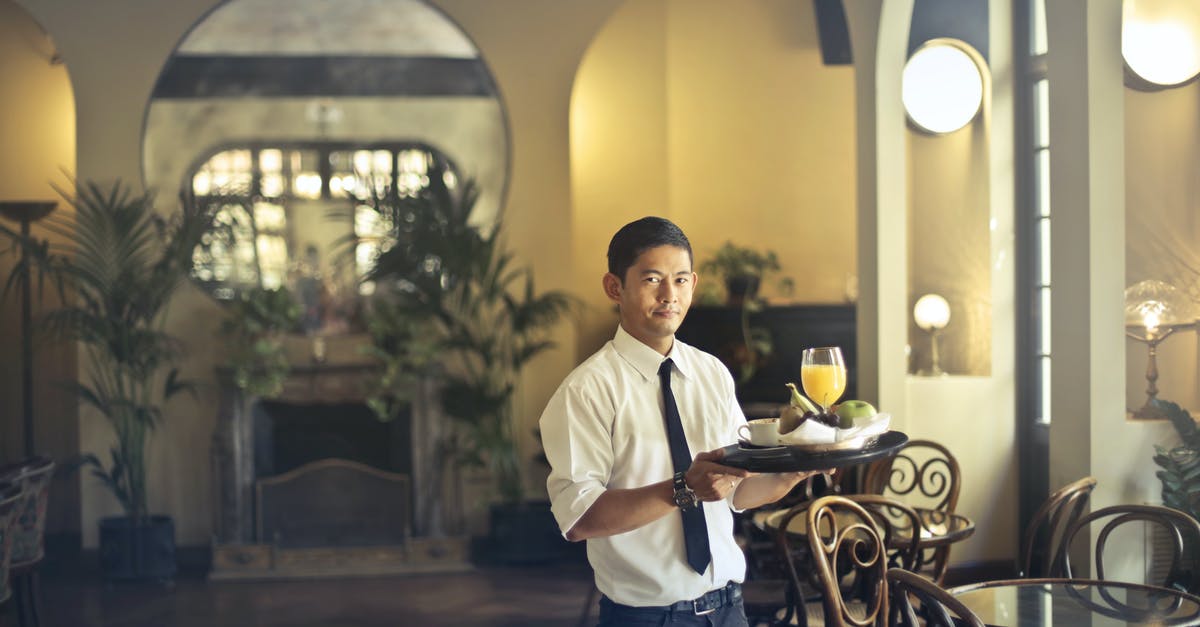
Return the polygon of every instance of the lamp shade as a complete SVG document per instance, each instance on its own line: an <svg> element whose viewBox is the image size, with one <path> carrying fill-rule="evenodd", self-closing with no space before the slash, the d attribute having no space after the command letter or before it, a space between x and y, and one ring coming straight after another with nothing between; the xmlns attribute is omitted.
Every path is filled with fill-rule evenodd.
<svg viewBox="0 0 1200 627"><path fill-rule="evenodd" d="M10 201L0 201L0 215L13 221L20 222L26 221L34 222L48 215L57 205L57 201L47 200L12 200Z"/></svg>
<svg viewBox="0 0 1200 627"><path fill-rule="evenodd" d="M1128 287L1124 292L1125 304L1125 326L1145 329L1152 332L1160 327L1185 324L1191 324L1195 318L1195 308L1190 299L1175 286L1159 280L1144 280Z"/></svg>
<svg viewBox="0 0 1200 627"><path fill-rule="evenodd" d="M950 310L948 302L940 295L931 293L923 296L916 302L913 312L914 319L919 327L927 331L939 330L947 326L950 318Z"/></svg>

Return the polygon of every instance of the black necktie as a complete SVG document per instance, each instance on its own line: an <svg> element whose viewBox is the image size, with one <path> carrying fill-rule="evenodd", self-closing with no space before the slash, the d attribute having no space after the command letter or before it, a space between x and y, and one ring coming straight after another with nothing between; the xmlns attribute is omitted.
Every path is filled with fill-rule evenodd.
<svg viewBox="0 0 1200 627"><path fill-rule="evenodd" d="M660 367L659 373L664 403L666 425L674 472L686 472L691 464L692 458L686 440L680 416L671 388L672 361L667 358ZM697 503L695 507L681 510L687 560L690 566L698 573L703 574L711 559L711 555L705 518L702 504Z"/></svg>

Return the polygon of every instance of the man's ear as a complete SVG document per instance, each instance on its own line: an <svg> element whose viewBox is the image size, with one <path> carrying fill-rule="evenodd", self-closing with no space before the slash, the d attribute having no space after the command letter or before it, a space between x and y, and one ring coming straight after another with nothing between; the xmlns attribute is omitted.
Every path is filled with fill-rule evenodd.
<svg viewBox="0 0 1200 627"><path fill-rule="evenodd" d="M622 283L620 279L614 273L607 273L603 276L602 283L604 292L609 299L619 303L621 297Z"/></svg>

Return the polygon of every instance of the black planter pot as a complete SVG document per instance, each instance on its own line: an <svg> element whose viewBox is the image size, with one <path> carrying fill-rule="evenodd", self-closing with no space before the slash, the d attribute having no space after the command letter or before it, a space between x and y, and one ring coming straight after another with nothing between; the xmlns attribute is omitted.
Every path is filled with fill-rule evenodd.
<svg viewBox="0 0 1200 627"><path fill-rule="evenodd" d="M102 519L99 523L99 541L101 573L107 580L143 580L170 581L176 573L176 562L173 518L166 516L151 516L140 524L127 517L111 517Z"/></svg>
<svg viewBox="0 0 1200 627"><path fill-rule="evenodd" d="M741 275L727 278L725 282L727 291L728 305L735 306L740 306L746 302L754 299L757 295L760 285L760 277L753 275Z"/></svg>
<svg viewBox="0 0 1200 627"><path fill-rule="evenodd" d="M564 539L551 512L549 501L527 501L529 502L493 504L490 509L489 534L478 556L482 561L505 564L535 564L571 558L581 551L583 543L570 543Z"/></svg>

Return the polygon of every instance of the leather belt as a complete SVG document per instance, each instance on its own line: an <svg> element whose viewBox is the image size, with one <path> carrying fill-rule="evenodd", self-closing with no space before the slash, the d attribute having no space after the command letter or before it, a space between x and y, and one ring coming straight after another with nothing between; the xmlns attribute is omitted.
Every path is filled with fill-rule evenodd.
<svg viewBox="0 0 1200 627"><path fill-rule="evenodd" d="M657 611L665 613L672 612L686 612L698 615L710 614L721 608L734 605L743 598L740 584L731 582L725 586L709 592L693 600L681 601L668 606L661 606L639 607L635 609L646 611Z"/></svg>

